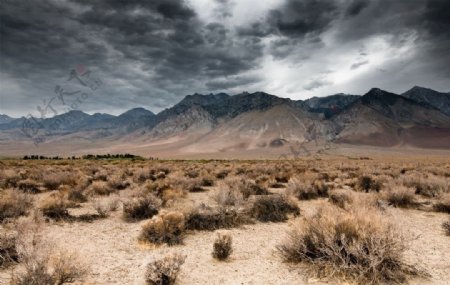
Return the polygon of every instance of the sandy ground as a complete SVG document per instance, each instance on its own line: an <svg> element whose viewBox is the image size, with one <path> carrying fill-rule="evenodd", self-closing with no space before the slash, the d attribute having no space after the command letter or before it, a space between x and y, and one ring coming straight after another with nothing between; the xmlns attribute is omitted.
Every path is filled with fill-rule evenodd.
<svg viewBox="0 0 450 285"><path fill-rule="evenodd" d="M283 263L274 248L281 243L292 219L286 223L260 223L227 230L233 237L233 245L234 251L229 261L221 262L214 260L211 255L213 241L216 236L216 232L188 232L183 245L153 247L139 243L137 239L144 221L139 223L129 223L122 221L120 209L107 219L86 223L69 223L57 222L47 223L44 229L44 235L47 236L61 247L78 253L84 263L90 266L90 271L84 281L76 284L144 284L145 265L154 258L160 257L172 252L178 252L186 255L187 259L179 275L177 284L336 284L336 280L329 283L306 277L305 271L301 266ZM444 235L441 225L449 216L445 214L389 208L386 213L393 222L398 225L399 231L411 237L410 248L405 257L408 261L421 267L432 276L426 280L411 280L410 284L450 284L450 238ZM303 215L312 215L321 203L327 202L316 200L298 202ZM196 193L189 197L190 202L197 204L210 199L207 193ZM0 283L8 284L9 269L0 273Z"/></svg>

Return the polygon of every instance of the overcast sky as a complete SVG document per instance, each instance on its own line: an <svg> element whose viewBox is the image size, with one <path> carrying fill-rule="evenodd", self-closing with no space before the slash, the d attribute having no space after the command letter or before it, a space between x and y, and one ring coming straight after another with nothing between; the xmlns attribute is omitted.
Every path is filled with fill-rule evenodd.
<svg viewBox="0 0 450 285"><path fill-rule="evenodd" d="M0 0L0 113L16 116L31 114L39 116L38 108L50 103L57 113L74 108L90 113L99 112L118 114L132 107L142 106L156 112L171 106L188 94L197 93L205 94L223 92L234 94L244 91L263 91L282 97L301 99L338 93L365 94L372 86L399 93L417 85L450 92L450 0L393 0L378 1L356 0L185 0L41 0L37 1L17 0ZM74 68L76 73L92 83L95 78L103 83L93 90L81 85L70 73Z"/></svg>

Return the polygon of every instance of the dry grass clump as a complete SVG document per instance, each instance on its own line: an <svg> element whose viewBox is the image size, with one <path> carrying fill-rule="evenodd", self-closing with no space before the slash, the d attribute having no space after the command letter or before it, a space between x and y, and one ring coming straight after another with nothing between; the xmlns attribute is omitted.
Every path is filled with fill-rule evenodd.
<svg viewBox="0 0 450 285"><path fill-rule="evenodd" d="M69 204L68 202L62 194L58 193L59 194L49 196L44 200L41 203L39 207L42 212L44 216L57 220L63 219L69 217L68 208Z"/></svg>
<svg viewBox="0 0 450 285"><path fill-rule="evenodd" d="M60 172L45 172L42 177L42 182L45 188L49 190L54 190L58 189L58 187L62 185L66 185L73 186L77 184L77 178L73 175L71 173L59 171Z"/></svg>
<svg viewBox="0 0 450 285"><path fill-rule="evenodd" d="M108 179L107 184L109 188L117 190L123 190L129 187L130 186L130 182L129 182L122 177L124 176L118 175L114 176L113 176Z"/></svg>
<svg viewBox="0 0 450 285"><path fill-rule="evenodd" d="M221 261L225 260L229 257L233 250L232 247L232 236L228 234L221 234L219 233L215 241L214 240L212 256L216 259L220 260Z"/></svg>
<svg viewBox="0 0 450 285"><path fill-rule="evenodd" d="M18 189L26 193L30 193L35 194L40 192L40 189L41 185L36 181L32 179L28 178L29 179L22 180L17 183L17 185Z"/></svg>
<svg viewBox="0 0 450 285"><path fill-rule="evenodd" d="M260 221L265 222L280 222L284 221L288 219L288 214L292 214L296 216L300 214L300 210L295 202L290 198L286 196L276 195L271 195L269 196L260 196L256 198L250 210L251 216Z"/></svg>
<svg viewBox="0 0 450 285"><path fill-rule="evenodd" d="M379 192L381 188L381 183L380 183L372 178L371 176L363 175L365 176L361 176L358 180L358 189L367 193L371 191Z"/></svg>
<svg viewBox="0 0 450 285"><path fill-rule="evenodd" d="M0 269L5 268L14 263L18 262L18 253L16 247L16 236L9 234L4 233L0 234Z"/></svg>
<svg viewBox="0 0 450 285"><path fill-rule="evenodd" d="M399 185L396 185L384 192L382 196L389 204L395 207L405 208L414 207L418 204L417 203L415 197L414 189Z"/></svg>
<svg viewBox="0 0 450 285"><path fill-rule="evenodd" d="M11 188L17 187L17 183L22 179L21 175L14 169L0 169L0 177L3 179L0 179L0 186L4 188L12 187Z"/></svg>
<svg viewBox="0 0 450 285"><path fill-rule="evenodd" d="M292 194L300 200L306 200L315 199L321 197L327 197L329 188L326 184L319 180L315 180L312 184L310 181L302 181L297 178L293 178L288 182L287 189L288 193Z"/></svg>
<svg viewBox="0 0 450 285"><path fill-rule="evenodd" d="M213 197L217 204L222 207L231 206L237 206L243 203L243 194L235 187L231 187L230 184L227 184L221 183L215 192L213 193Z"/></svg>
<svg viewBox="0 0 450 285"><path fill-rule="evenodd" d="M237 188L242 194L244 199L248 198L252 195L266 195L270 194L266 186L265 187L266 181L264 180L257 180L259 181L252 180L242 179L238 182L234 184ZM231 183L230 186L232 185Z"/></svg>
<svg viewBox="0 0 450 285"><path fill-rule="evenodd" d="M76 187L75 188L71 188L67 190L67 199L70 201L77 203L83 203L88 201L87 197L86 197L82 188Z"/></svg>
<svg viewBox="0 0 450 285"><path fill-rule="evenodd" d="M161 199L157 198L154 194L147 194L143 193L137 197L135 197L128 201L123 203L123 218L127 221L136 221L154 217L152 216L157 215L161 207L162 203Z"/></svg>
<svg viewBox="0 0 450 285"><path fill-rule="evenodd" d="M277 248L283 258L289 262L301 262L310 267L310 273L316 275L320 278L339 278L361 284L397 283L405 282L408 275L418 274L417 270L405 264L402 260L402 256L406 249L405 240L399 234L397 229L389 223L374 209L359 209L352 211L344 211L332 206L328 206L320 209L316 215L305 218L294 227L288 234L287 240Z"/></svg>
<svg viewBox="0 0 450 285"><path fill-rule="evenodd" d="M172 254L161 259L152 261L147 265L147 269L145 275L145 279L147 284L152 285L171 285L175 284L176 279L181 267L185 263L186 256L178 254Z"/></svg>
<svg viewBox="0 0 450 285"><path fill-rule="evenodd" d="M11 218L15 218L21 216L26 215L32 205L32 199L26 194L10 189L6 190L0 192L0 222L6 219Z"/></svg>
<svg viewBox="0 0 450 285"><path fill-rule="evenodd" d="M450 194L445 195L447 196L442 197L439 202L435 203L433 206L433 210L437 212L441 212L448 213L450 214Z"/></svg>
<svg viewBox="0 0 450 285"><path fill-rule="evenodd" d="M41 232L42 228L42 223L40 218L36 216L34 219L29 219L18 224L17 229L18 232L16 245L18 254L18 259L23 268L18 274L13 274L10 285L39 285L44 284L61 285L67 283L72 283L82 278L88 271L86 265L81 262L77 256L68 252L54 249L55 245L54 243L43 239Z"/></svg>
<svg viewBox="0 0 450 285"><path fill-rule="evenodd" d="M411 187L415 189L415 193L422 196L427 197L439 197L441 194L450 192L450 184L449 180L443 177L432 176L424 177L408 176L403 179L403 184L407 187Z"/></svg>
<svg viewBox="0 0 450 285"><path fill-rule="evenodd" d="M329 195L329 201L333 204L343 209L346 209L349 205L353 203L353 197L349 191L341 190L342 191L337 190L332 192Z"/></svg>
<svg viewBox="0 0 450 285"><path fill-rule="evenodd" d="M185 218L183 214L178 212L168 212L160 215L147 222L143 227L139 239L142 241L158 244L166 243L167 245L181 244L183 239L185 230Z"/></svg>
<svg viewBox="0 0 450 285"><path fill-rule="evenodd" d="M231 171L227 169L223 169L223 170L218 171L215 175L217 179L225 179L228 175L230 172Z"/></svg>
<svg viewBox="0 0 450 285"><path fill-rule="evenodd" d="M239 225L251 223L250 219L246 213L242 212L238 212L236 209L227 207L221 207L217 209L203 208L198 207L186 214L186 229L191 230L205 230L212 231L218 229L227 228L231 228L239 226Z"/></svg>
<svg viewBox="0 0 450 285"><path fill-rule="evenodd" d="M106 196L116 192L116 189L110 187L110 186L107 182L103 181L93 181L91 185L86 189L86 193L89 195L97 195Z"/></svg>

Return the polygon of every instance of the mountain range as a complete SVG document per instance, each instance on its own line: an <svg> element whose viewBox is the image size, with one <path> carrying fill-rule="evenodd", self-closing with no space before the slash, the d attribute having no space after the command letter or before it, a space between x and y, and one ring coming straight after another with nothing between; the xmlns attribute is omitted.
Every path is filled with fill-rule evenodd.
<svg viewBox="0 0 450 285"><path fill-rule="evenodd" d="M245 92L233 96L223 93L204 95L198 94L188 95L177 104L156 114L143 108L134 108L118 116L97 113L92 115L76 110L49 118L11 118L5 115L0 115L0 154L16 153L30 153L29 146L33 144L32 139L40 135L43 139L39 145L50 145L52 150L75 152L88 150L92 147L98 150L107 145L109 150L121 151L126 148L135 148L146 153L163 149L168 153L172 152L193 153L215 153L220 152L261 150L269 152L280 147L303 143L325 144L329 142L335 144L366 145L386 147L405 146L424 148L437 148L450 149L450 93L443 93L417 86L402 94L396 94L375 88L363 95L338 94L325 97L315 97L302 101L282 98L262 92L249 93ZM83 149L76 149L77 143Z"/></svg>

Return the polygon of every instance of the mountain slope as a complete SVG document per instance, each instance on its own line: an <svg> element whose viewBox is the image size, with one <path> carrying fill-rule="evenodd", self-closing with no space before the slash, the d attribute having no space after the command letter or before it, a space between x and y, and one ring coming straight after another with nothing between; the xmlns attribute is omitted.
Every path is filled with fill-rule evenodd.
<svg viewBox="0 0 450 285"><path fill-rule="evenodd" d="M398 95L374 88L366 94L349 106L342 112L332 118L337 130L336 142L341 142L357 144L365 144L383 146L391 146L403 144L424 147L449 147L450 145L444 138L450 137L450 117L429 106L424 105ZM420 134L423 137L415 137Z"/></svg>
<svg viewBox="0 0 450 285"><path fill-rule="evenodd" d="M427 88L416 86L402 94L401 95L414 101L432 106L449 116L450 116L450 93L443 93L432 90Z"/></svg>

